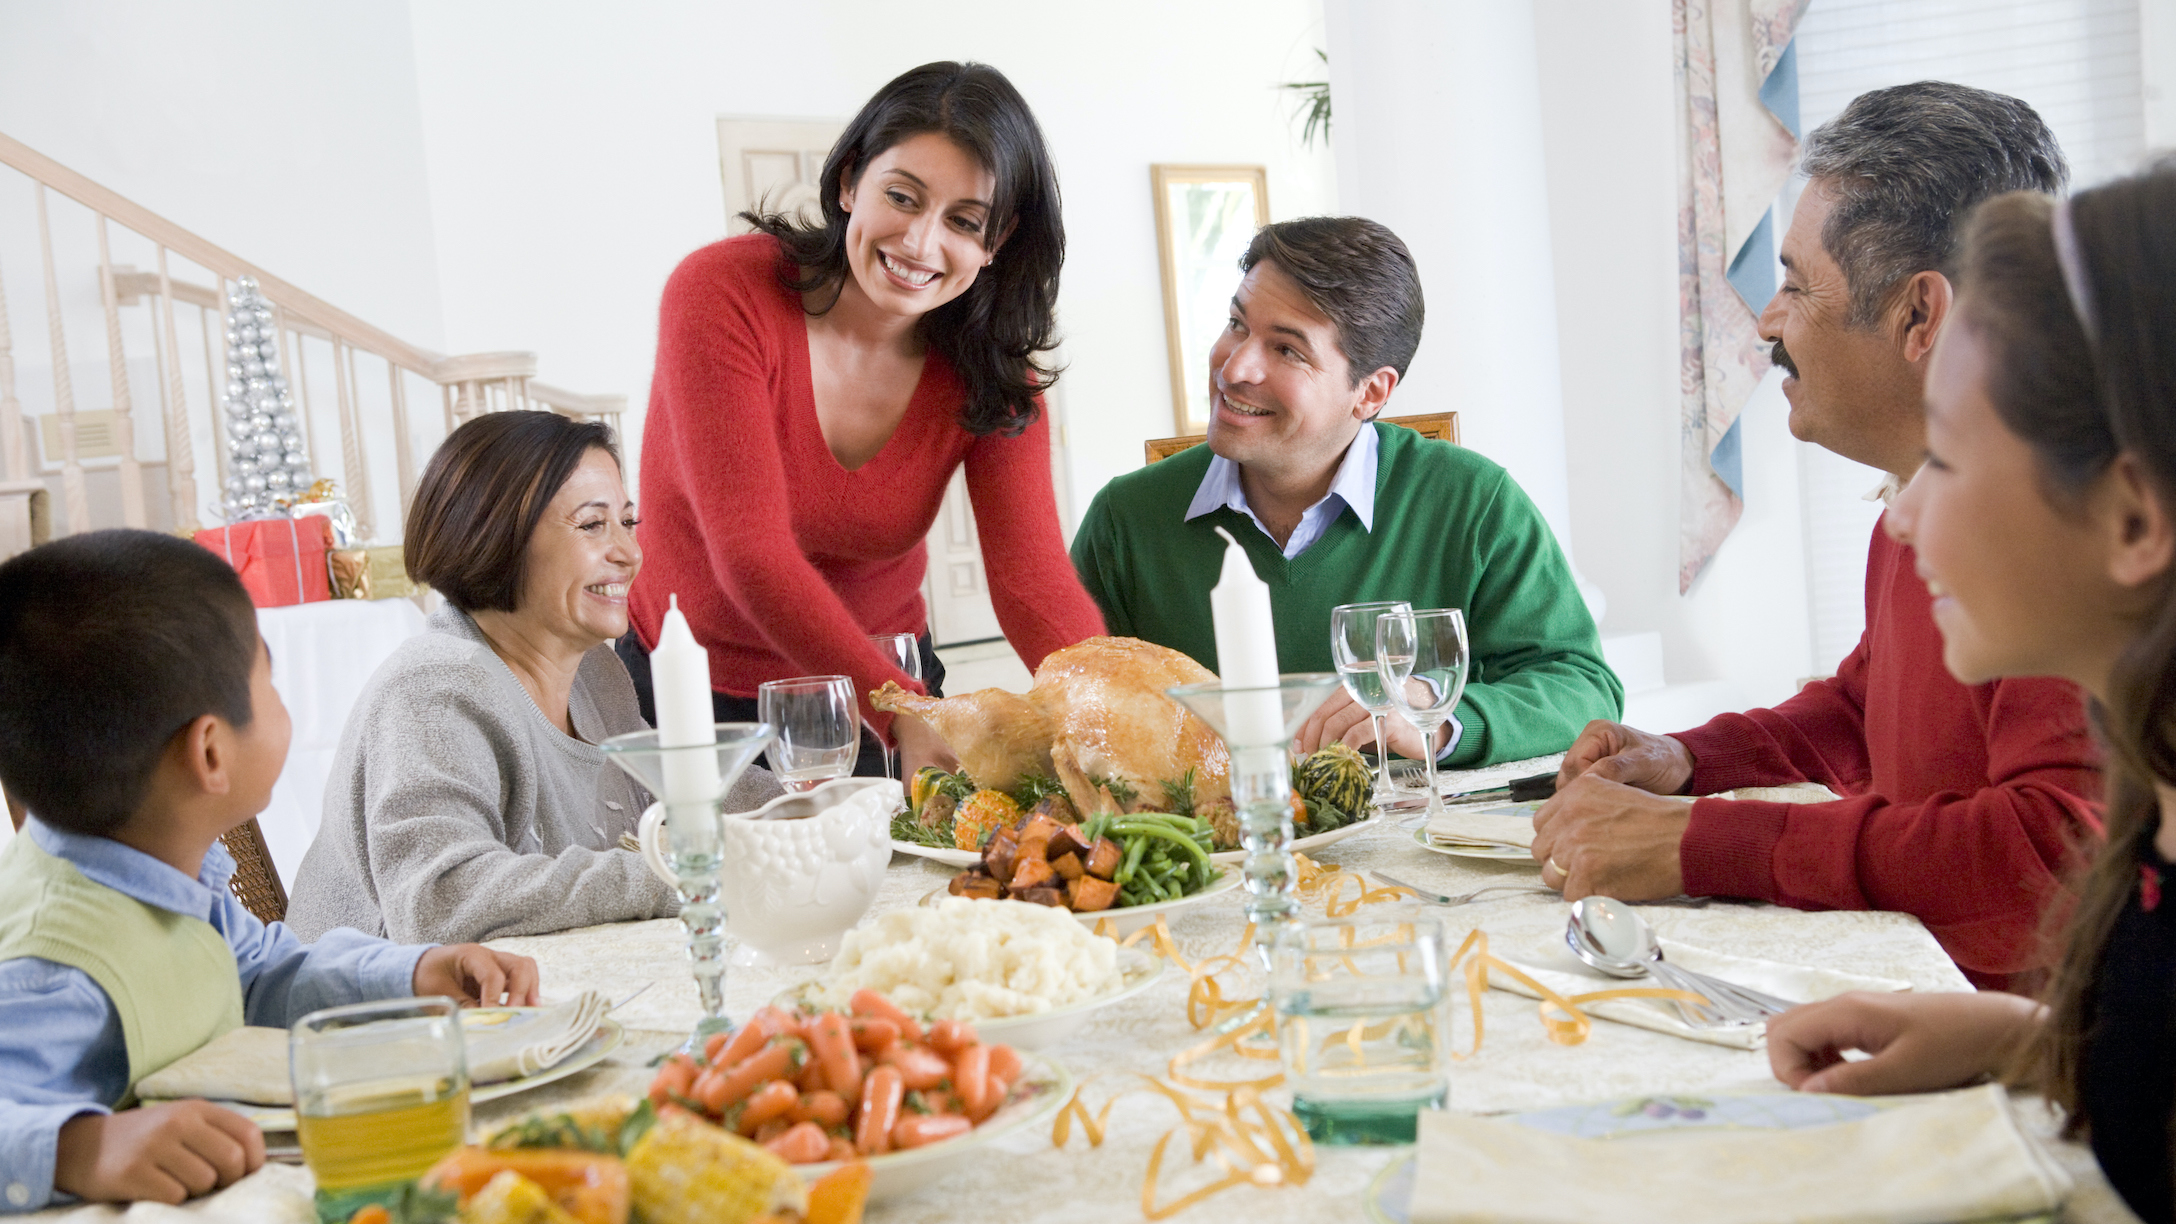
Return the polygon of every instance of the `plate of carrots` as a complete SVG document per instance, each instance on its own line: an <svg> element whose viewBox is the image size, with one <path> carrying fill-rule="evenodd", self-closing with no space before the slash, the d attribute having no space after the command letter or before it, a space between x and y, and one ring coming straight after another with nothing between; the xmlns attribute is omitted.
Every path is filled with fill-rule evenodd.
<svg viewBox="0 0 2176 1224"><path fill-rule="evenodd" d="M1072 1090L1072 1076L1055 1062L981 1040L972 1025L952 1020L924 1024L873 990L854 993L846 1010L815 1011L762 1007L735 1033L711 1035L700 1058L677 1053L662 1064L648 1094L654 1103L679 1105L761 1144L811 1179L858 1159L871 1167L871 1201L913 1190L944 1175L975 1147L1048 1116Z"/></svg>

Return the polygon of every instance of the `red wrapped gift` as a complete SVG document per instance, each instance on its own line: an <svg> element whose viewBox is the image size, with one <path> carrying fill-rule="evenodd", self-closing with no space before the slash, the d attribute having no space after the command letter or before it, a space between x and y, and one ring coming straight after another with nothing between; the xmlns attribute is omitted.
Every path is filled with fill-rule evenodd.
<svg viewBox="0 0 2176 1224"><path fill-rule="evenodd" d="M331 545L331 525L325 517L313 516L302 519L268 518L197 531L195 541L228 561L235 568L256 607L264 608L330 600L331 594L326 555Z"/></svg>

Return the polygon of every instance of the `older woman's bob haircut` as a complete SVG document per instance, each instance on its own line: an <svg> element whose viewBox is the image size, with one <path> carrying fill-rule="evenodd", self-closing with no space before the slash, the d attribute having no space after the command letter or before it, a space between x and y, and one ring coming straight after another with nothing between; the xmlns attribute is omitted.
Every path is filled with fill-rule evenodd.
<svg viewBox="0 0 2176 1224"><path fill-rule="evenodd" d="M453 431L429 460L405 521L404 560L410 579L431 586L462 612L516 611L524 581L527 545L546 508L591 448L602 449L620 464L612 430L602 423L578 421L547 411L505 411L478 416Z"/></svg>

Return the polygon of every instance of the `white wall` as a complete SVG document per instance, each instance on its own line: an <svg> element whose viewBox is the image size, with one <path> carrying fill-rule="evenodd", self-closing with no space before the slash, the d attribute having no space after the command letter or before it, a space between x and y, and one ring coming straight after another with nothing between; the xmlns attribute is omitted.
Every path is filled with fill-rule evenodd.
<svg viewBox="0 0 2176 1224"><path fill-rule="evenodd" d="M1264 163L1276 218L1330 210L1335 193L1327 150L1304 150L1277 82L1318 77L1319 0L1199 0L1183 5L1127 0L1072 7L965 0L915 15L885 0L839 0L787 6L659 1L636 8L568 3L424 3L412 11L448 342L459 351L515 347L538 350L547 380L579 390L626 392L638 410L646 398L659 292L672 267L691 251L726 232L714 121L721 114L846 119L892 75L941 57L981 59L1005 71L1032 104L1058 159L1069 244L1061 297L1072 486L1077 510L1109 478L1140 465L1140 441L1174 432L1147 166L1155 162Z"/></svg>
<svg viewBox="0 0 2176 1224"><path fill-rule="evenodd" d="M303 6L271 0L222 0L217 5L144 0L0 0L0 131L243 257L412 343L440 349L444 336L406 0L327 0ZM5 268L13 305L36 290L36 266ZM18 360L35 361L38 350L17 333ZM0 220L12 227L21 217L11 205ZM89 349L97 333L70 341Z"/></svg>
<svg viewBox="0 0 2176 1224"><path fill-rule="evenodd" d="M1661 632L1671 684L1726 680L1736 683L1746 705L1788 696L1796 678L1832 667L1809 658L1795 440L1789 437L1774 375L1753 397L1744 413L1746 515L1688 596L1677 594L1679 438L1675 121L1669 0L1534 0L1561 369L1572 541L1581 570L1608 595L1604 634Z"/></svg>

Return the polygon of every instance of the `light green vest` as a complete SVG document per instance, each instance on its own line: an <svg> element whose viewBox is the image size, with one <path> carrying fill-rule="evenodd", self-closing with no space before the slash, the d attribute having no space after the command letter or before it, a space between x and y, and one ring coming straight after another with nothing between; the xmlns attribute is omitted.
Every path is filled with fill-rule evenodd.
<svg viewBox="0 0 2176 1224"><path fill-rule="evenodd" d="M28 834L18 834L0 849L0 961L33 956L81 970L102 988L121 1019L129 1063L129 1098L137 1082L243 1023L244 1009L237 963L224 938L206 921L149 905L86 878L73 864L44 852Z"/></svg>

